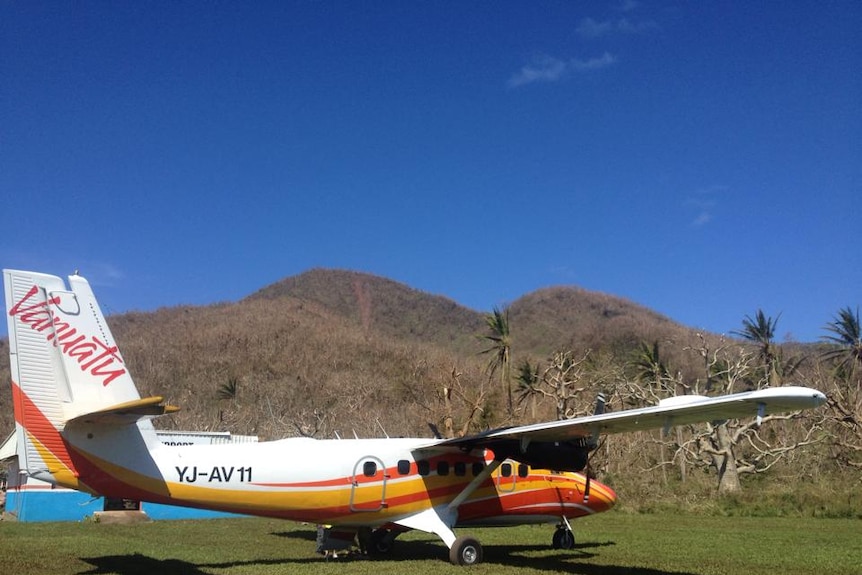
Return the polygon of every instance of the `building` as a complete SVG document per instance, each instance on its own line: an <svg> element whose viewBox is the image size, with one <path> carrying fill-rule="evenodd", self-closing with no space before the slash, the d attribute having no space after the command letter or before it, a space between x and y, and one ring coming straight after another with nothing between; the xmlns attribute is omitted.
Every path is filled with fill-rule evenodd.
<svg viewBox="0 0 862 575"><path fill-rule="evenodd" d="M5 517L24 522L54 521L80 521L104 511L127 510L138 510L155 520L180 519L197 519L236 516L228 513L143 502L96 497L86 493L54 486L31 477L17 464L24 459L19 457L16 434L12 433L0 448L0 468L6 467L5 504ZM157 431L159 439L166 445L218 444L233 443L251 443L259 441L257 437L233 435L228 432L205 432Z"/></svg>

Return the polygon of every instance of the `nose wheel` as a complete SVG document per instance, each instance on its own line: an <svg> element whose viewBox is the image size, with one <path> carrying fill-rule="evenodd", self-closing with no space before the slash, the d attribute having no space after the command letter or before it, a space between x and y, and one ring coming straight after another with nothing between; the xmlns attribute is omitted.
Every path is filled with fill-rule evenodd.
<svg viewBox="0 0 862 575"><path fill-rule="evenodd" d="M570 550L575 547L575 537L568 525L559 525L555 531L552 540L552 547L555 549L561 549Z"/></svg>
<svg viewBox="0 0 862 575"><path fill-rule="evenodd" d="M475 539L471 537L463 536L456 539L450 549L450 562L455 565L474 565L482 562L483 555L483 550L481 544Z"/></svg>
<svg viewBox="0 0 862 575"><path fill-rule="evenodd" d="M552 540L552 547L555 549L564 549L569 550L574 548L575 542L574 534L569 530L564 527L558 527L554 533Z"/></svg>

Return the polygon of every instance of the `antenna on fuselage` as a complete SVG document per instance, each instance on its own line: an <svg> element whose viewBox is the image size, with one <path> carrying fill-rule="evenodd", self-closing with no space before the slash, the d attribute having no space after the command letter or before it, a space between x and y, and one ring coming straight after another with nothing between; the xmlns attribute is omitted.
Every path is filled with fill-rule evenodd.
<svg viewBox="0 0 862 575"><path fill-rule="evenodd" d="M428 422L428 426L436 439L444 439L438 428L434 423L430 422Z"/></svg>
<svg viewBox="0 0 862 575"><path fill-rule="evenodd" d="M385 429L378 418L376 418L376 422L378 426L381 430L386 438L389 439L389 436Z"/></svg>

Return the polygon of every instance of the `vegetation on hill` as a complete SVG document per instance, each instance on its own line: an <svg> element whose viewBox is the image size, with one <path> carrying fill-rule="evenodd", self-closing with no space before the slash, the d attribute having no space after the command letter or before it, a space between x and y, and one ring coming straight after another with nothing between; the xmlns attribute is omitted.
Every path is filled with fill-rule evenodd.
<svg viewBox="0 0 862 575"><path fill-rule="evenodd" d="M365 334L383 335L400 340L436 345L463 353L477 350L474 334L483 327L482 315L466 308L445 297L428 294L391 280L359 272L314 269L299 275L286 278L249 296L246 301L266 300L276 302L289 298L320 305L331 313L361 328Z"/></svg>

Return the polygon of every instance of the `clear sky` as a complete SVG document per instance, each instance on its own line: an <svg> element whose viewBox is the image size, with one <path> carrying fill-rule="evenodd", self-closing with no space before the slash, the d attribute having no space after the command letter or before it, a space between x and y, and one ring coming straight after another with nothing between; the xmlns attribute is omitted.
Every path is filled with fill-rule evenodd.
<svg viewBox="0 0 862 575"><path fill-rule="evenodd" d="M840 307L862 305L862 2L841 2L332 2L0 2L0 266L66 274L81 269L108 313L237 300L268 284L317 266L376 273L484 312L542 287L571 284L628 298L689 326L727 334L760 308L779 320L779 339L817 340Z"/></svg>

